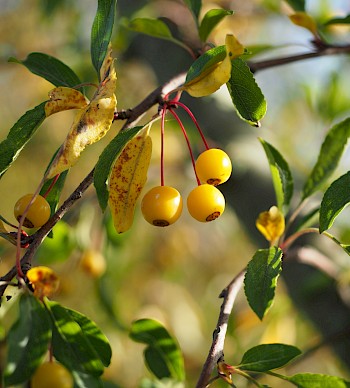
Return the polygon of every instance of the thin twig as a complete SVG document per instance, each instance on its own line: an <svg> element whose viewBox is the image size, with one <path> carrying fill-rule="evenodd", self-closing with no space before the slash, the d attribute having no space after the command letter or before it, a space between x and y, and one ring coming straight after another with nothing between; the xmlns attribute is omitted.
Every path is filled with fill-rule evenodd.
<svg viewBox="0 0 350 388"><path fill-rule="evenodd" d="M229 318L231 314L236 297L243 284L243 281L245 273L245 268L235 277L221 293L219 297L223 298L223 302L220 309L220 312L216 327L213 333L213 340L206 360L204 364L199 378L197 383L196 388L203 388L207 387L208 382L213 371L216 366L217 362L223 355L224 343L226 335Z"/></svg>

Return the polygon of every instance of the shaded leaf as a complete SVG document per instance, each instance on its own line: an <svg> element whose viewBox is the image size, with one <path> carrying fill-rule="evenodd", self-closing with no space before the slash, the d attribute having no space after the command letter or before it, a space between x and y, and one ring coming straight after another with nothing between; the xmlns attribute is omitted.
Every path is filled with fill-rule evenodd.
<svg viewBox="0 0 350 388"><path fill-rule="evenodd" d="M259 138L264 150L267 157L271 173L278 208L286 214L293 194L293 178L289 168L288 164L282 156L277 149L263 139Z"/></svg>
<svg viewBox="0 0 350 388"><path fill-rule="evenodd" d="M188 7L194 15L196 22L198 22L198 18L201 10L202 4L202 0L184 0Z"/></svg>
<svg viewBox="0 0 350 388"><path fill-rule="evenodd" d="M344 17L339 17L333 18L324 23L325 25L342 24L350 24L350 14Z"/></svg>
<svg viewBox="0 0 350 388"><path fill-rule="evenodd" d="M46 301L51 313L53 322L53 332L52 337L53 353L55 358L70 370L79 372L98 377L104 372L104 366L101 358L109 357L99 353L93 346L97 343L91 341L91 333L95 331L96 325L87 318L88 322L82 322L81 318L77 320L70 310L53 301ZM88 332L91 328L92 332Z"/></svg>
<svg viewBox="0 0 350 388"><path fill-rule="evenodd" d="M56 177L55 177L51 179L47 180L40 191L40 195L42 195L46 194L48 189L50 188L50 189L49 193L45 196L45 198L49 204L51 209L51 214L54 214L56 212L57 208L60 198L66 179L68 172L69 171L63 171L59 176L55 182Z"/></svg>
<svg viewBox="0 0 350 388"><path fill-rule="evenodd" d="M321 233L330 228L336 218L341 212L350 202L350 172L348 172L342 176L332 183L326 191L324 195L321 203L319 219L320 221L319 231Z"/></svg>
<svg viewBox="0 0 350 388"><path fill-rule="evenodd" d="M26 59L22 61L15 58L10 58L9 61L21 64L28 68L32 73L44 78L49 82L56 86L74 87L81 84L79 77L75 74L73 70L65 64L59 60L53 57L43 53L34 52L28 55Z"/></svg>
<svg viewBox="0 0 350 388"><path fill-rule="evenodd" d="M35 132L45 119L45 101L31 110L26 112L14 125L10 130L7 138L0 143L0 178L16 159L26 144L31 138Z"/></svg>
<svg viewBox="0 0 350 388"><path fill-rule="evenodd" d="M185 377L183 357L177 343L164 327L157 321L150 319L141 319L134 322L131 327L130 336L134 341L143 343L148 345L145 351L146 364L155 376L160 379L168 377L181 381L183 381Z"/></svg>
<svg viewBox="0 0 350 388"><path fill-rule="evenodd" d="M130 21L125 23L125 27L135 32L141 33L147 35L157 38L167 40L180 46L184 48L187 46L178 39L174 38L169 28L166 23L159 19L143 18L135 18Z"/></svg>
<svg viewBox="0 0 350 388"><path fill-rule="evenodd" d="M286 0L289 5L296 11L305 11L305 0Z"/></svg>
<svg viewBox="0 0 350 388"><path fill-rule="evenodd" d="M305 373L297 374L293 376L287 378L287 380L295 384L300 388L350 388L350 382L343 379L339 377L329 375L319 374Z"/></svg>
<svg viewBox="0 0 350 388"><path fill-rule="evenodd" d="M342 155L350 135L350 118L348 118L343 121L335 125L331 128L326 136L321 148L318 159L303 188L303 199L308 197L318 190L322 186L335 170Z"/></svg>
<svg viewBox="0 0 350 388"><path fill-rule="evenodd" d="M146 182L148 169L150 163L152 151L152 140L149 134L150 126L144 128L133 138L127 143L115 162L111 170L109 178L109 199L108 201L117 233L123 233L130 229L133 221L136 202Z"/></svg>
<svg viewBox="0 0 350 388"><path fill-rule="evenodd" d="M25 294L20 297L19 306L19 316L17 321L11 328L8 334L7 343L8 347L7 360L4 372L4 381L6 386L10 386L20 384L28 381L38 366L42 363L43 359L47 352L51 336L51 324L49 315L41 302L39 302L33 295Z"/></svg>
<svg viewBox="0 0 350 388"><path fill-rule="evenodd" d="M252 309L261 320L262 320L265 315L272 304L274 298L277 281L282 269L282 250L276 247L271 247L268 249L261 249L256 252L251 260L248 264L244 282L245 293L249 304Z"/></svg>
<svg viewBox="0 0 350 388"><path fill-rule="evenodd" d="M108 47L111 39L115 16L116 0L98 0L98 5L97 12L94 19L91 32L91 55L92 63L96 70L99 76L100 80L104 79L100 77L100 70L104 61L108 51Z"/></svg>
<svg viewBox="0 0 350 388"><path fill-rule="evenodd" d="M228 16L233 14L233 11L229 10L221 9L210 9L204 16L199 27L199 35L202 42L205 42L211 32L224 17Z"/></svg>
<svg viewBox="0 0 350 388"><path fill-rule="evenodd" d="M293 346L284 344L275 343L273 344L264 344L256 346L250 349L244 354L242 359L239 365L239 368L245 370L259 372L264 372L284 366L294 358L301 354L301 351L297 348Z"/></svg>
<svg viewBox="0 0 350 388"><path fill-rule="evenodd" d="M106 209L108 202L109 195L108 184L108 178L110 174L110 171L116 159L128 141L134 137L142 128L141 126L124 130L119 132L117 136L112 140L104 150L100 156L98 161L95 167L94 176L94 184L100 206L103 211Z"/></svg>
<svg viewBox="0 0 350 388"><path fill-rule="evenodd" d="M72 373L74 380L74 388L104 388L106 387L104 383L104 381L102 381L100 377L93 376L80 371L74 370L76 371L72 371Z"/></svg>
<svg viewBox="0 0 350 388"><path fill-rule="evenodd" d="M267 103L261 90L257 84L253 75L249 67L245 61L239 58L235 58L232 63L231 77L228 82L227 85L233 104L235 107L239 116L245 121L254 126L260 126L260 121L265 115L267 108Z"/></svg>

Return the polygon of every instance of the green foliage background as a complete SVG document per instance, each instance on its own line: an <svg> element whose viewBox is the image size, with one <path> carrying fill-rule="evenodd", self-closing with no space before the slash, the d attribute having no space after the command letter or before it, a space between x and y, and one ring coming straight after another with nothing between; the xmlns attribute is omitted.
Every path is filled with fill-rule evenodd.
<svg viewBox="0 0 350 388"><path fill-rule="evenodd" d="M77 309L96 321L110 340L113 350L112 363L104 377L124 387L135 387L147 373L142 358L143 345L135 343L127 336L133 320L147 317L158 318L176 336L184 353L189 386L193 386L210 345L220 305L219 294L226 285L248 262L256 250L267 245L255 230L255 217L275 203L269 167L258 137L262 138L275 146L289 163L295 179L296 190L301 191L304 182L316 160L321 143L329 127L350 114L349 73L343 70L350 65L347 57L316 59L262 71L256 78L268 102L268 112L260 128L254 128L240 121L233 110L229 95L223 91L204 99L183 98L196 116L211 144L226 148L233 161L233 177L223 188L230 207L219 220L210 224L198 224L185 213L177 224L167 229L152 228L144 221L137 210L133 229L120 237L114 232L109 214L101 215L95 193L91 189L66 217L62 226L57 225L58 242L47 240L37 255L37 263L53 266L62 278L62 287L56 299L72 309ZM0 118L0 139L5 138L9 129L22 114L45 99L52 85L30 73L23 66L6 62L10 56L23 59L32 51L44 52L59 58L73 68L82 80L91 81L94 77L90 61L90 30L96 9L96 0L27 1L0 4ZM190 66L192 59L182 48L171 43L132 33L125 28L119 27L112 38L118 77L118 109L126 109L134 106L161 83ZM290 343L305 351L322 340L318 331L293 304L282 278L278 286L274 305L261 324L248 306L242 292L238 298L230 324L225 350L226 361L237 365L246 349L259 343L277 342ZM285 14L286 3L271 0L234 3L235 15L227 17L210 38L221 45L227 32L234 32L245 46L261 44L278 46L288 43L287 47L274 49L271 55L285 55L298 52L301 44L306 44L311 37L309 33L291 24ZM48 118L9 172L0 181L0 214L11 220L13 205L18 197L35 189L53 153L64 139L75 113L66 112ZM196 40L191 31L191 16L180 3L173 1L126 1L118 1L116 26L120 26L120 17L167 17L176 37ZM185 195L196 185L185 142L175 122L170 119L166 125L166 152L165 183L176 187ZM350 377L349 372L327 344L290 368L288 374L304 371ZM350 261L344 252L317 237L305 241L316 244L320 251L332 258L332 270L344 298L349 302ZM63 197L71 192L95 164L98 156L121 124L115 123L106 139L86 151L79 163L69 174ZM80 253L89 248L101 249L106 257L108 270L99 281L90 277L79 268ZM346 2L321 1L309 9L320 22L332 13L346 12ZM151 131L155 146L147 187L159 184L159 132L156 124ZM9 302L0 312L0 333L8 329L17 313L17 304ZM1 274L14 265L14 250L1 242ZM346 223L348 216L346 211L337 222L335 235L342 236L342 241L350 241L350 230ZM203 147L192 123L183 115L197 153ZM324 31L341 42L348 34L348 26ZM316 276L305 295L322 286L324 279ZM349 156L347 152L337 172L338 177L347 170ZM237 378L237 386L246 384Z"/></svg>

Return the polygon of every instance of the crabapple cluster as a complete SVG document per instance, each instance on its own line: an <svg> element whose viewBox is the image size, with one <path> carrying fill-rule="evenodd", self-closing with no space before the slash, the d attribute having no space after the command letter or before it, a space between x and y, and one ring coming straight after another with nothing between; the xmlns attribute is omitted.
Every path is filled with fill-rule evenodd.
<svg viewBox="0 0 350 388"><path fill-rule="evenodd" d="M230 159L226 153L219 149L209 149L200 154L195 164L195 171L200 184L189 193L187 200L187 207L189 212L192 217L201 222L209 222L214 220L222 214L225 208L225 200L223 195L216 186L227 181L231 175L232 167ZM180 217L183 207L183 201L181 195L175 188L168 186L157 186L148 191L142 199L141 208L144 217L150 224L163 227L173 224Z"/></svg>

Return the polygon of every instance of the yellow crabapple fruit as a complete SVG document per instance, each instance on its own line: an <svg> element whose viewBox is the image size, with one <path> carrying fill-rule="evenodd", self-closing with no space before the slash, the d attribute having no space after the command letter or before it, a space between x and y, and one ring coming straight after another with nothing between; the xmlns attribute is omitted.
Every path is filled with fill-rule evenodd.
<svg viewBox="0 0 350 388"><path fill-rule="evenodd" d="M71 374L63 365L56 362L45 362L38 367L35 372L31 380L31 388L73 388L74 384L73 378Z"/></svg>
<svg viewBox="0 0 350 388"><path fill-rule="evenodd" d="M50 206L46 199L42 196L38 195L32 204L29 208L27 214L26 212L25 219L23 225L28 228L37 228L43 225L49 220L51 212ZM15 218L19 221L26 209L31 200L32 200L33 194L26 194L17 201L14 207L14 214Z"/></svg>

